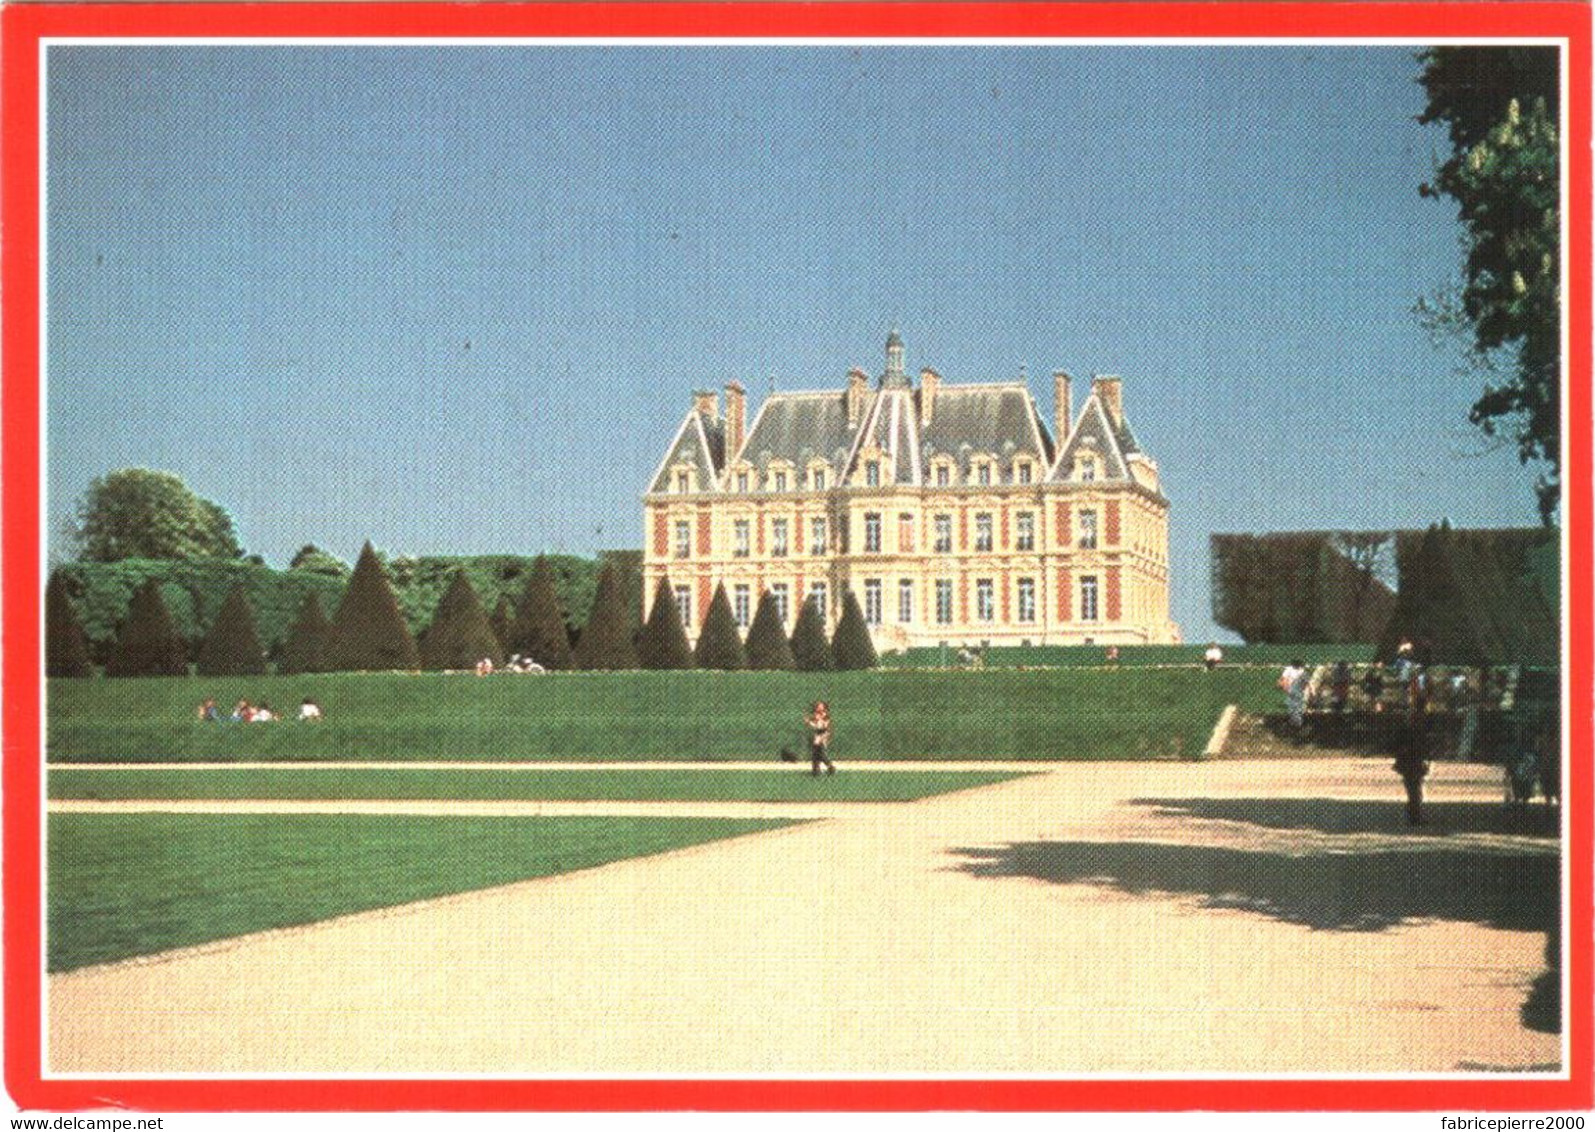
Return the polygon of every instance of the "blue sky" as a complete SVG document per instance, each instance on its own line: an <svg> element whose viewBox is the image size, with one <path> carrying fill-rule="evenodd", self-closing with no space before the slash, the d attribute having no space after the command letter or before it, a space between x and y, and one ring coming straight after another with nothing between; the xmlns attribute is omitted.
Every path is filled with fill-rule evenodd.
<svg viewBox="0 0 1595 1132"><path fill-rule="evenodd" d="M1532 470L1484 444L1465 422L1479 379L1432 343L1410 312L1414 301L1455 277L1459 252L1453 209L1418 196L1445 138L1413 121L1423 106L1410 47L833 47L53 47L48 57L48 512L56 530L94 476L131 464L170 470L231 513L245 548L281 565L308 541L351 560L365 539L394 554L581 552L641 544L641 492L696 389L740 379L757 402L769 388L839 388L852 364L879 372L887 330L900 327L911 372L932 365L950 382L1028 377L1049 417L1052 369L1123 376L1125 409L1171 500L1174 614L1192 640L1210 636L1207 540L1212 531L1533 523Z"/></svg>

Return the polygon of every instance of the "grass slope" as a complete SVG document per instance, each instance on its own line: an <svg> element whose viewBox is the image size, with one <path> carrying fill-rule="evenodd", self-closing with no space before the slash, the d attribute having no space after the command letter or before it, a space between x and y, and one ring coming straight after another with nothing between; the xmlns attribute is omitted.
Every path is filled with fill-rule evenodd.
<svg viewBox="0 0 1595 1132"><path fill-rule="evenodd" d="M53 972L377 908L551 875L790 824L773 820L677 819L606 817L494 818L327 815L110 815L52 814L48 826L48 968Z"/></svg>
<svg viewBox="0 0 1595 1132"><path fill-rule="evenodd" d="M882 671L823 673L628 672L476 677L455 675L357 674L229 679L176 678L51 680L48 692L48 752L52 760L87 761L394 759L535 760L540 759L771 759L782 745L801 749L801 716L815 698L831 702L837 757L1108 759L1166 757L1201 749L1225 703L1256 711L1274 708L1278 697L1269 669L1129 668L1115 670ZM327 712L323 724L201 724L194 719L194 706L208 696L225 705L245 697L289 708L309 695Z"/></svg>
<svg viewBox="0 0 1595 1132"><path fill-rule="evenodd" d="M893 771L849 771L817 781L804 770L664 770L568 771L298 768L261 769L142 770L52 769L49 773L49 797L56 799L258 799L619 800L802 802L814 801L898 802L1005 781L1017 775L988 772Z"/></svg>

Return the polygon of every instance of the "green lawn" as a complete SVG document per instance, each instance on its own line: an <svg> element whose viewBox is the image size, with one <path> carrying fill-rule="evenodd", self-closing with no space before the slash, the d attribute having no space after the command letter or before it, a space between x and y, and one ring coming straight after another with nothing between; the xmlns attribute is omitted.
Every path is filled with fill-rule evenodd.
<svg viewBox="0 0 1595 1132"><path fill-rule="evenodd" d="M680 819L605 817L503 818L313 815L50 814L48 821L48 968L53 972L372 909L582 869L605 863L788 825L778 820Z"/></svg>
<svg viewBox="0 0 1595 1132"><path fill-rule="evenodd" d="M994 772L876 771L849 770L816 781L804 768L757 770L701 769L582 771L555 770L315 768L287 766L262 769L111 770L54 768L49 771L49 796L53 799L279 799L624 800L795 802L822 801L897 802L1005 781L1018 775Z"/></svg>
<svg viewBox="0 0 1595 1132"><path fill-rule="evenodd" d="M871 758L1136 759L1199 752L1226 703L1268 711L1278 699L1272 670L1131 667L1116 670L1079 669L954 671L912 670L829 673L632 672L477 677L460 675L346 674L293 677L53 680L49 682L47 747L52 761L394 760L728 759L773 758L782 746L800 748L801 717L813 699L829 700L835 722L835 752L841 760ZM208 696L225 705L245 697L291 711L306 695L319 700L327 716L321 724L201 724L193 718L195 705Z"/></svg>

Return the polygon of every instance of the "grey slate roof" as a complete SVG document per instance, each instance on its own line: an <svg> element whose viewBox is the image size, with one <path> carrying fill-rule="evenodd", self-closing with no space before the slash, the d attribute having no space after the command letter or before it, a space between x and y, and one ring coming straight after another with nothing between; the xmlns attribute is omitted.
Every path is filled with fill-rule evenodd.
<svg viewBox="0 0 1595 1132"><path fill-rule="evenodd" d="M922 483L917 402L911 389L894 386L879 390L873 396L863 416L855 450L850 454L849 471L855 482L863 482L858 468L859 455L865 447L872 445L884 452L896 483Z"/></svg>
<svg viewBox="0 0 1595 1132"><path fill-rule="evenodd" d="M801 468L815 458L826 460L833 469L839 469L853 447L854 430L848 426L844 393L804 393L773 393L762 405L750 428L740 456L761 469L772 460L786 460Z"/></svg>
<svg viewBox="0 0 1595 1132"><path fill-rule="evenodd" d="M1051 462L1051 437L1039 416L1026 386L1016 384L966 385L943 385L936 395L930 422L924 427L921 443L922 456L927 462L937 454L954 456L962 472L967 472L971 455L986 454L997 457L1004 481L1011 473L1009 459L1019 452L1030 452L1045 466Z"/></svg>
<svg viewBox="0 0 1595 1132"><path fill-rule="evenodd" d="M1098 480L1130 479L1126 457L1129 451L1137 451L1132 433L1122 419L1118 429L1113 426L1094 391L1088 398L1061 451L1050 479L1053 483L1070 481L1077 454L1084 448L1095 452L1101 460ZM1123 439L1127 439L1130 447L1126 449Z"/></svg>
<svg viewBox="0 0 1595 1132"><path fill-rule="evenodd" d="M712 491L718 489L718 477L724 466L724 424L694 410L687 413L648 490L652 493L661 493L670 490L670 475L672 467L684 458L696 465L698 476L697 491Z"/></svg>

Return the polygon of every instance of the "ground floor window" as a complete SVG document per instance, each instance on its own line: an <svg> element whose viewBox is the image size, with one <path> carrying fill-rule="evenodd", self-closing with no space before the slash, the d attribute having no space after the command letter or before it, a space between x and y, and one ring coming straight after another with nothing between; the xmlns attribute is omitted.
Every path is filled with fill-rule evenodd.
<svg viewBox="0 0 1595 1132"><path fill-rule="evenodd" d="M900 623L908 624L913 621L914 585L912 579L901 579L899 583L899 600L898 619Z"/></svg>
<svg viewBox="0 0 1595 1132"><path fill-rule="evenodd" d="M1080 579L1080 616L1082 621L1094 621L1098 619L1098 579L1094 576L1085 576Z"/></svg>
<svg viewBox="0 0 1595 1132"><path fill-rule="evenodd" d="M943 625L953 623L953 581L943 579L936 582L935 586L936 608L936 622Z"/></svg>
<svg viewBox="0 0 1595 1132"><path fill-rule="evenodd" d="M865 579L864 588L864 614L866 623L872 626L879 625L882 621L882 587L881 580L877 578Z"/></svg>
<svg viewBox="0 0 1595 1132"><path fill-rule="evenodd" d="M684 585L674 586L674 596L683 625L689 628L693 625L691 593L690 586Z"/></svg>
<svg viewBox="0 0 1595 1132"><path fill-rule="evenodd" d="M1017 614L1019 622L1034 622L1036 617L1035 581L1031 578L1020 578L1017 584Z"/></svg>
<svg viewBox="0 0 1595 1132"><path fill-rule="evenodd" d="M745 630L750 624L750 587L745 584L739 584L733 587L733 610L737 625Z"/></svg>
<svg viewBox="0 0 1595 1132"><path fill-rule="evenodd" d="M977 579L976 584L976 616L979 621L993 621L995 612L994 603L994 587L991 579Z"/></svg>
<svg viewBox="0 0 1595 1132"><path fill-rule="evenodd" d="M780 623L784 626L788 623L789 603L789 586L785 583L775 583L770 586L770 592L775 602Z"/></svg>

